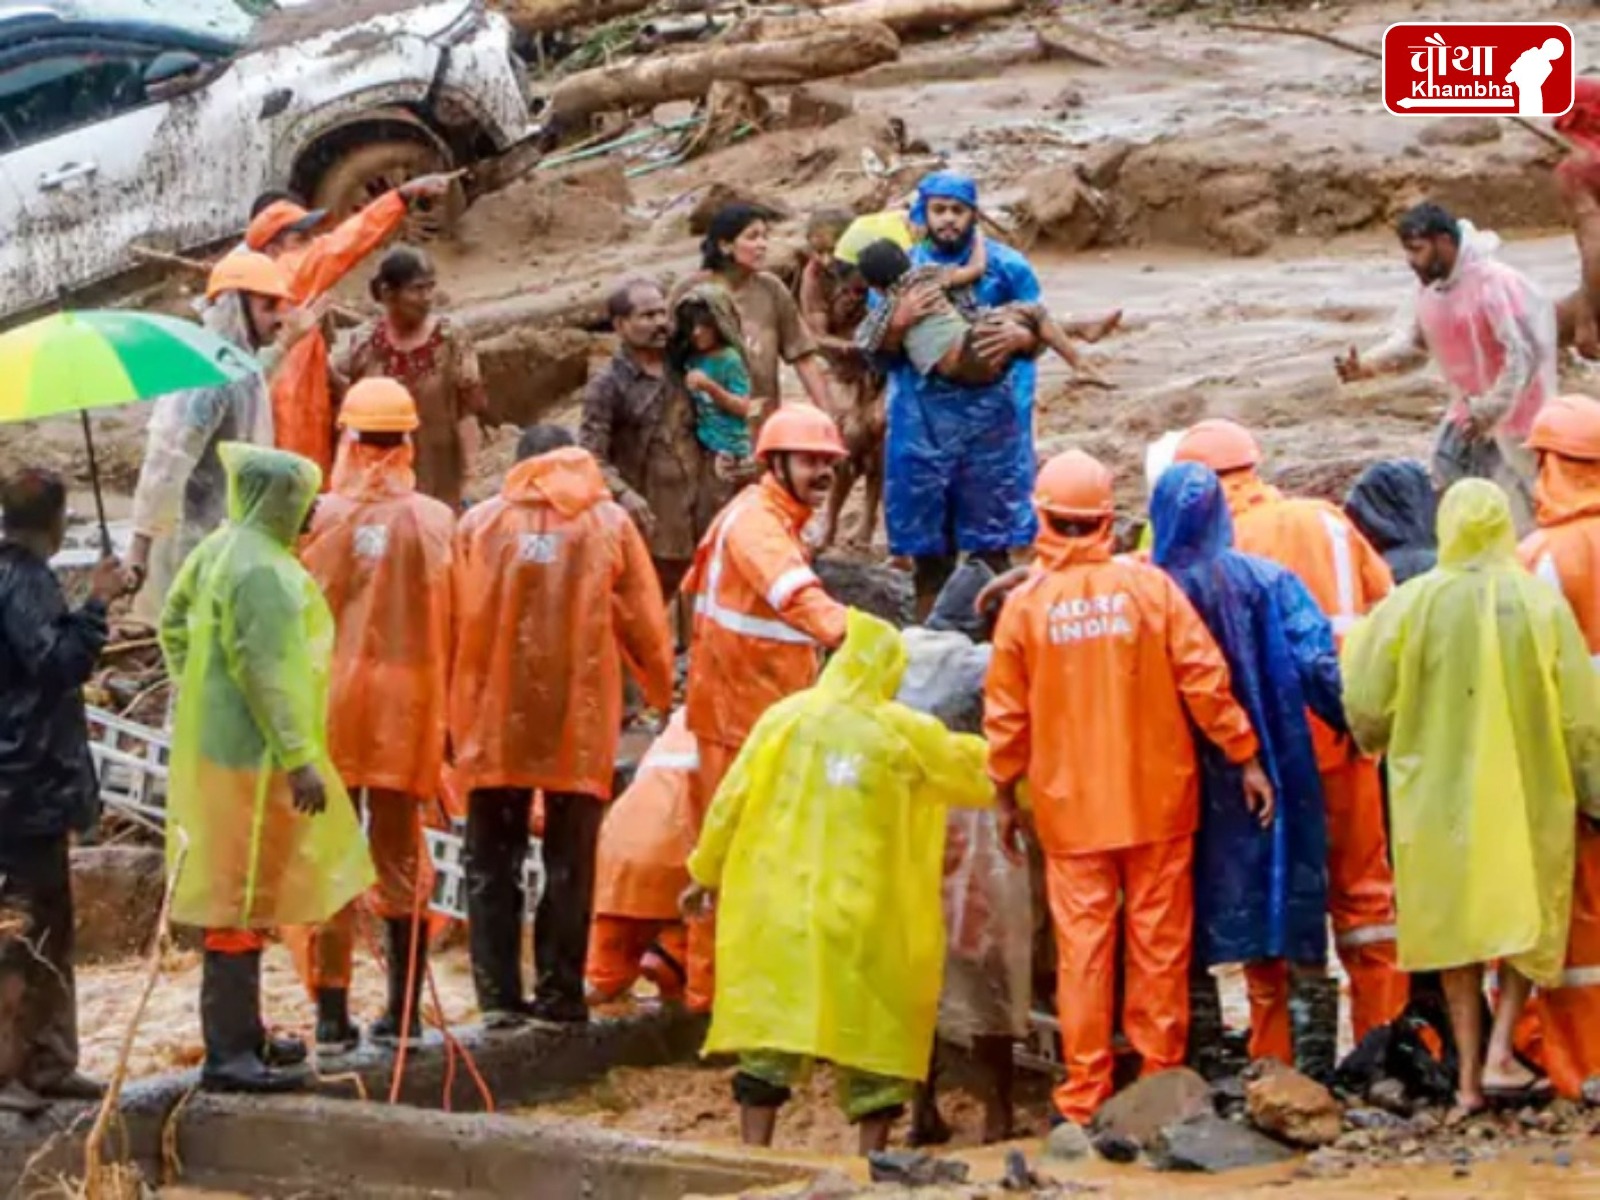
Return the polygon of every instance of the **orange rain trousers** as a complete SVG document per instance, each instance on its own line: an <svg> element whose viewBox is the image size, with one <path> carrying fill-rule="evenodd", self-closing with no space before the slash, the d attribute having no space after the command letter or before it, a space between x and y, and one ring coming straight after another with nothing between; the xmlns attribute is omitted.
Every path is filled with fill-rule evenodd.
<svg viewBox="0 0 1600 1200"><path fill-rule="evenodd" d="M591 927L585 977L592 1003L604 1003L627 993L641 976L655 985L663 999L679 999L683 997L687 981L688 933L683 921L663 921L610 916L595 916Z"/></svg>
<svg viewBox="0 0 1600 1200"><path fill-rule="evenodd" d="M241 955L259 952L264 949L266 942L265 936L259 930L243 929L209 929L204 932L203 947L206 952L235 955Z"/></svg>
<svg viewBox="0 0 1600 1200"><path fill-rule="evenodd" d="M335 441L335 420L329 376L329 348L322 329L318 327L292 346L270 385L276 446L309 458L321 468L325 484L331 477ZM292 302L297 306L313 305L401 228L409 208L397 191L391 190L300 250L282 256L277 262L288 279Z"/></svg>
<svg viewBox="0 0 1600 1200"><path fill-rule="evenodd" d="M383 920L409 919L415 914L426 917L436 874L425 847L422 815L425 802L401 793L375 790L367 792L369 848L378 878L366 901L373 914ZM362 901L349 904L329 921L315 927L284 928L282 936L293 956L302 981L310 991L350 988L354 950L360 927Z"/></svg>
<svg viewBox="0 0 1600 1200"><path fill-rule="evenodd" d="M1188 1028L1188 994L1193 922L1193 839L1182 837L1117 850L1046 858L1046 884L1057 944L1058 968L1057 999L1067 1076L1052 1096L1058 1112L1068 1120L1085 1126L1113 1093L1116 951L1119 919L1124 922L1126 984L1121 1028L1142 1060L1142 1077L1183 1066Z"/></svg>

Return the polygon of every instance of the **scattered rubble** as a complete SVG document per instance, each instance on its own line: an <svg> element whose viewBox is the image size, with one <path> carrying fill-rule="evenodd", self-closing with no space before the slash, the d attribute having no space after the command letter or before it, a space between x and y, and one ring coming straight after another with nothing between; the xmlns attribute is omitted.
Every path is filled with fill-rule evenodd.
<svg viewBox="0 0 1600 1200"><path fill-rule="evenodd" d="M1207 1113L1164 1127L1147 1150L1152 1166L1161 1171L1218 1173L1247 1167L1262 1166L1289 1161L1295 1156L1293 1151L1247 1126Z"/></svg>

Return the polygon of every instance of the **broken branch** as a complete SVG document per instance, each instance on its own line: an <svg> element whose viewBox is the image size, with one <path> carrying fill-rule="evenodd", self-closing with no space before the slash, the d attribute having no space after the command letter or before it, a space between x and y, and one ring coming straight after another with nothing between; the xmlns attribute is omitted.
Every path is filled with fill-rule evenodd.
<svg viewBox="0 0 1600 1200"><path fill-rule="evenodd" d="M572 130L599 112L704 97L715 81L744 83L754 87L798 84L808 80L846 75L898 57L899 41L890 29L878 23L825 29L809 36L768 42L717 46L681 54L655 56L634 62L576 73L561 82L551 93L546 111L548 124L559 130Z"/></svg>
<svg viewBox="0 0 1600 1200"><path fill-rule="evenodd" d="M494 7L504 14L514 27L523 34L537 34L602 23L641 12L650 7L653 0L495 0Z"/></svg>

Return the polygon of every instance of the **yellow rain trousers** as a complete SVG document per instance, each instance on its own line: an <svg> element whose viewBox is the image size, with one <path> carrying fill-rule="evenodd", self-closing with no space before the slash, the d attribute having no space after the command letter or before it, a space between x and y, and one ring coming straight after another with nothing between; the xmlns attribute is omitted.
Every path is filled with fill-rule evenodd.
<svg viewBox="0 0 1600 1200"><path fill-rule="evenodd" d="M716 993L705 1052L780 1051L897 1079L923 1079L927 1070L940 997L945 944L941 897L947 806L985 807L993 803L982 738L949 733L938 721L892 701L908 661L898 632L876 618L851 610L846 640L814 687L775 703L758 722L714 798L688 869L697 883L717 891Z"/></svg>
<svg viewBox="0 0 1600 1200"><path fill-rule="evenodd" d="M1600 702L1586 644L1561 593L1520 568L1510 508L1502 490L1486 480L1467 480L1449 489L1439 509L1439 568L1407 583L1353 628L1344 646L1345 707L1352 730L1364 752L1388 754L1399 923L1399 966L1408 971L1445 969L1504 958L1539 985L1561 981L1572 896L1577 808L1600 813Z"/></svg>
<svg viewBox="0 0 1600 1200"><path fill-rule="evenodd" d="M291 551L321 484L320 470L295 454L227 442L218 450L228 479L228 523L207 537L184 563L166 603L159 634L171 675L179 684L168 793L168 862L170 870L186 840L171 916L176 923L222 929L251 929L323 922L372 885L375 875L355 813L328 754L325 729L335 625L316 583ZM315 817L294 810L287 774L307 764L315 764L327 787L327 810Z"/></svg>

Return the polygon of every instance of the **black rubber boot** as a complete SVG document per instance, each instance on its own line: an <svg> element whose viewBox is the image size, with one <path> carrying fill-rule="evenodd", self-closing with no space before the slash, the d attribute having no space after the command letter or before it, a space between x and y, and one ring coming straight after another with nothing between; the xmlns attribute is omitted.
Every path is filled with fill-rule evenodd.
<svg viewBox="0 0 1600 1200"><path fill-rule="evenodd" d="M465 843L469 945L474 985L486 1029L511 1029L530 1021L529 1007L522 993L522 943L525 900L521 883L523 866L527 856L529 820L527 792L487 789L470 794Z"/></svg>
<svg viewBox="0 0 1600 1200"><path fill-rule="evenodd" d="M347 989L320 988L316 993L317 1018L316 1031L316 1044L319 1055L337 1056L347 1054L358 1048L360 1043L360 1033L349 1017Z"/></svg>
<svg viewBox="0 0 1600 1200"><path fill-rule="evenodd" d="M1331 1085L1337 1064L1337 1040L1340 990L1338 980L1292 970L1291 977L1289 1007L1295 1066L1300 1073L1324 1085Z"/></svg>
<svg viewBox="0 0 1600 1200"><path fill-rule="evenodd" d="M204 955L201 994L201 1020L206 1054L200 1082L203 1090L221 1092L274 1093L301 1090L307 1079L301 1071L284 1071L268 1066L261 1056L264 1044L260 1012L260 953L230 954L208 951Z"/></svg>
<svg viewBox="0 0 1600 1200"><path fill-rule="evenodd" d="M407 996L406 988L412 952L413 931L416 932L416 962L410 1001L411 1020L405 1042L413 1048L423 1042L425 1028L421 1013L422 993L428 965L427 929L408 919L390 919L385 922L387 939L388 993L386 1011L369 1029L373 1042L394 1047L402 1041L400 1033L405 1015Z"/></svg>
<svg viewBox="0 0 1600 1200"><path fill-rule="evenodd" d="M1187 1065L1210 1083L1227 1075L1226 1053L1223 1040L1225 1030L1217 980L1209 971L1197 968L1191 972L1189 982L1189 1023L1186 1056Z"/></svg>

